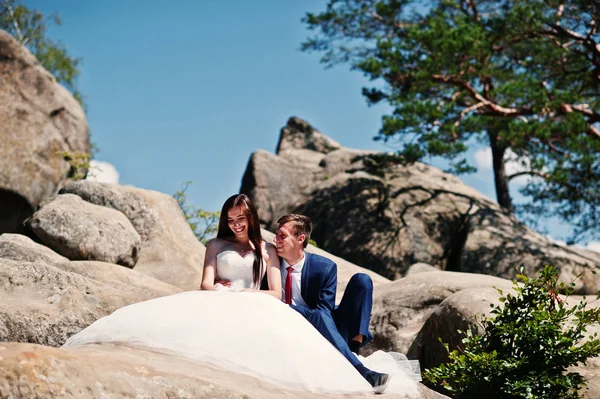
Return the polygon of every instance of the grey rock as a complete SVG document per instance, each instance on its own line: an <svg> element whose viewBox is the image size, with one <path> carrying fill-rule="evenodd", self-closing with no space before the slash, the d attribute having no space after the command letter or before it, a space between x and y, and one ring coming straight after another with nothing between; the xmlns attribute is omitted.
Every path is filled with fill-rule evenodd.
<svg viewBox="0 0 600 399"><path fill-rule="evenodd" d="M73 153L90 153L89 133L85 115L81 106L66 89L59 84L51 73L45 70L30 52L5 31L0 30L0 205L0 234L6 232L25 232L23 222L42 201L55 195L58 189L69 178L70 166L57 152L62 151Z"/></svg>
<svg viewBox="0 0 600 399"><path fill-rule="evenodd" d="M60 193L77 195L89 203L116 210L123 214L131 223L141 238L141 245L135 270L186 290L199 289L201 280L205 248L194 235L176 201L173 197L159 192L121 185L88 181L69 182L61 189Z"/></svg>
<svg viewBox="0 0 600 399"><path fill-rule="evenodd" d="M12 234L6 233L1 235L0 236L0 258L29 262L40 262L52 265L56 265L68 262L70 260L60 255L49 248L43 245L37 243L30 238L26 236L18 234Z"/></svg>
<svg viewBox="0 0 600 399"><path fill-rule="evenodd" d="M43 243L71 260L98 260L130 267L134 266L138 260L141 241L140 236L125 215L119 211L89 203L72 194L62 194L47 202L32 216L31 223L32 230Z"/></svg>
<svg viewBox="0 0 600 399"><path fill-rule="evenodd" d="M303 121L293 117L282 130L276 156L260 149L251 155L240 190L250 196L266 229L273 230L279 217L286 213L302 213L311 217L314 225L312 237L322 249L391 279L400 278L414 263L425 263L438 266L441 270L483 273L506 278L514 278L518 267L523 266L526 274L532 275L546 264L552 264L562 269L561 281L570 282L574 276L584 273L576 282L577 293L596 293L600 288L600 278L590 272L600 265L600 254L571 247L560 246L528 228L514 217L504 212L497 204L453 176L433 167L421 163L405 166L390 163L388 154L348 149L327 141L323 135Z"/></svg>
<svg viewBox="0 0 600 399"><path fill-rule="evenodd" d="M0 398L81 398L100 399L116 397L124 397L152 399L172 398L225 399L272 399L287 398L310 399L345 399L349 395L319 394L296 390L289 390L250 376L231 372L203 363L189 360L183 357L131 345L104 343L72 348L54 348L22 343L0 343ZM416 399L439 399L448 398L421 385ZM404 396L385 394L390 398L404 398Z"/></svg>
<svg viewBox="0 0 600 399"><path fill-rule="evenodd" d="M444 300L431 314L415 338L407 353L407 357L419 360L422 369L435 367L448 360L447 353L440 340L449 345L450 350L465 346L461 343L464 336L463 332L473 329L481 331L481 326L478 322L490 316L491 304L497 304L500 295L497 290L491 287L480 287L476 288L469 288L456 292Z"/></svg>
<svg viewBox="0 0 600 399"><path fill-rule="evenodd" d="M505 290L511 289L512 285L511 281L491 276L467 273L436 271L417 273L380 286L375 290L371 320L371 330L374 336L373 341L364 347L367 354L379 349L386 351L393 351L407 354L413 342L432 314L446 299L464 290L480 290L484 293L487 288L495 287ZM410 353L414 358L419 354L414 351ZM449 325L449 330L454 327Z"/></svg>
<svg viewBox="0 0 600 399"><path fill-rule="evenodd" d="M581 374L587 382L587 386L583 390L583 398L588 399L595 399L600 397L600 358L596 357L587 361L585 365L576 366L568 369L569 372L577 372Z"/></svg>
<svg viewBox="0 0 600 399"><path fill-rule="evenodd" d="M405 275L406 276L413 274L427 272L436 271L440 271L440 269L434 266L424 263L417 263L415 264L410 266L407 271Z"/></svg>
<svg viewBox="0 0 600 399"><path fill-rule="evenodd" d="M407 356L411 359L418 359L422 369L435 367L448 360L447 352L440 340L447 344L450 350L465 348L462 342L465 332L469 330L476 334L483 334L482 319L493 317L491 305L501 305L499 300L500 294L496 288L501 288L504 295L511 293L515 294L508 281L499 286L494 283L495 288L489 286L465 288L450 295L438 306L434 308L418 333L407 352ZM578 371L591 383L585 395L586 398L596 398L600 392L600 385L593 383L599 374L600 358L590 358L586 365L580 365L570 368L569 371ZM560 296L568 308L572 308L578 305L585 298L581 296ZM585 335L589 337L600 332L600 327L597 323L588 327ZM588 302L586 308L590 308L597 305L592 301ZM449 274L448 279L454 279Z"/></svg>
<svg viewBox="0 0 600 399"><path fill-rule="evenodd" d="M108 315L118 308L141 301L178 292L177 288L171 286L117 265L97 262L68 262L57 265L49 265L39 261L35 262L17 261L0 258L0 341L29 342L52 346L60 346L71 336L101 317Z"/></svg>
<svg viewBox="0 0 600 399"><path fill-rule="evenodd" d="M280 153L291 150L307 150L314 151L318 153L326 154L330 152L341 148L342 146L330 138L321 133L305 121L297 117L293 117L288 120L287 125L282 128L278 145L277 146L277 153Z"/></svg>

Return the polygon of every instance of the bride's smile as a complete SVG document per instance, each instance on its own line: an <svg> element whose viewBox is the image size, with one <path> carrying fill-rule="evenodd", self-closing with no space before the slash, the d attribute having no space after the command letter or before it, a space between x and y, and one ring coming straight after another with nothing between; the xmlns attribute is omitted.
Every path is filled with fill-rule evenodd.
<svg viewBox="0 0 600 399"><path fill-rule="evenodd" d="M245 213L241 206L237 207L231 208L228 212L228 225L231 230L235 235L236 239L242 241L248 241L247 218Z"/></svg>

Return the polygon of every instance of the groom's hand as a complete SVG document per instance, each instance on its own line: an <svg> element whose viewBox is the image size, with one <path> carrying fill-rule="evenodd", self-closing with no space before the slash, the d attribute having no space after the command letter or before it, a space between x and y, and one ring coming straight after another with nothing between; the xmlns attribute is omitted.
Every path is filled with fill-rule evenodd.
<svg viewBox="0 0 600 399"><path fill-rule="evenodd" d="M231 281L222 279L215 279L214 284L220 284L225 287L230 287L231 285Z"/></svg>

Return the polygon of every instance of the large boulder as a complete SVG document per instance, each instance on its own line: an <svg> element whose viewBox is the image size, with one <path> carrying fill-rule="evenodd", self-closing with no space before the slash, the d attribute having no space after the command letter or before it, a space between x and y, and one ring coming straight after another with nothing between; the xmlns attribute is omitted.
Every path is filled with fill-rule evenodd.
<svg viewBox="0 0 600 399"><path fill-rule="evenodd" d="M24 235L4 233L0 237L0 258L29 262L40 262L52 265L58 265L69 262L69 259L58 254L47 247L39 244L35 242L30 238Z"/></svg>
<svg viewBox="0 0 600 399"><path fill-rule="evenodd" d="M460 347L464 347L462 340L464 336L463 332L474 329L482 333L480 321L491 316L491 304L498 304L499 293L494 287L477 287L463 289L449 296L432 312L415 338L407 352L407 356L412 359L418 359L423 370L435 367L448 360L447 352L442 343L447 344L451 350Z"/></svg>
<svg viewBox="0 0 600 399"><path fill-rule="evenodd" d="M81 347L56 349L37 345L18 343L0 343L0 397L5 398L109 398L118 397L154 399L165 398L233 399L242 398L271 399L288 398L311 399L345 399L348 395L331 395L286 389L250 376L231 372L203 363L192 361L183 357L123 344L119 345L109 343L88 345ZM412 399L439 399L448 398L421 385L418 396ZM390 398L400 398L405 396L385 395Z"/></svg>
<svg viewBox="0 0 600 399"><path fill-rule="evenodd" d="M600 265L600 253L558 245L528 228L514 217L504 212L497 204L462 182L456 177L431 166L420 163L408 166L393 164L387 154L347 149L334 142L300 119L291 118L282 130L276 155L260 150L252 155L245 172L240 191L249 195L258 209L261 222L271 231L282 214L294 212L306 214L312 218L314 225L312 238L326 251L392 279L402 276L411 264L423 262L444 270L482 273L513 279L517 267L523 266L529 275L549 263L561 267L563 281L570 282L576 274L585 273L576 283L579 293L596 293L600 288L600 279L589 272Z"/></svg>
<svg viewBox="0 0 600 399"><path fill-rule="evenodd" d="M113 264L87 261L50 264L40 261L19 260L23 255L13 253L14 259L0 258L0 341L26 342L37 343L52 346L60 346L72 335L78 332L100 318L123 306L153 298L180 292L179 289L129 269Z"/></svg>
<svg viewBox="0 0 600 399"><path fill-rule="evenodd" d="M89 133L84 112L81 106L67 90L57 82L53 75L44 69L32 54L5 31L0 30L0 209L0 234L4 232L24 232L23 222L44 199L51 197L69 177L70 166L58 152L81 153L90 153Z"/></svg>
<svg viewBox="0 0 600 399"><path fill-rule="evenodd" d="M480 335L483 331L482 319L492 317L491 305L500 305L498 290L492 287L472 287L457 291L449 296L437 306L429 316L409 348L407 354L409 359L418 359L422 370L438 366L443 363L448 361L448 353L442 342L451 350L464 348L463 340L465 336L464 332L469 330ZM586 363L571 367L567 370L580 373L586 380L588 385L583 391L583 397L591 399L600 397L600 384L598 380L600 373L600 357L594 357L586 361ZM585 298L581 296L562 297L567 307L576 307ZM589 337L600 333L600 325L594 324L587 328L585 335ZM588 308L595 306L593 302L586 307ZM504 294L508 294L508 290L503 290Z"/></svg>
<svg viewBox="0 0 600 399"><path fill-rule="evenodd" d="M205 248L193 234L176 200L172 197L164 193L116 184L87 181L68 182L60 191L61 194L75 194L89 203L119 211L128 219L141 238L139 257L135 266L135 270L186 290L199 289L202 275Z"/></svg>
<svg viewBox="0 0 600 399"><path fill-rule="evenodd" d="M403 353L408 353L420 331L428 332L424 326L432 314L440 309L440 304L454 295L465 290L478 298L473 292L480 290L484 292L495 287L508 291L513 286L511 281L491 276L468 273L437 271L414 273L385 285L381 285L375 290L371 320L371 330L374 336L374 340L365 347L365 353L370 353L378 349ZM481 301L473 301L473 307L464 309L465 315L478 315ZM455 332L456 323L445 325L442 320L440 329L447 329L448 334ZM412 358L420 358L420 353L415 347L411 353ZM436 329L433 333L441 331Z"/></svg>
<svg viewBox="0 0 600 399"><path fill-rule="evenodd" d="M46 245L62 255L72 260L95 260L118 264L132 268L138 260L141 241L140 236L125 215L117 210L88 203L76 195L70 194L62 194L47 202L37 211L33 215L30 222L33 233Z"/></svg>

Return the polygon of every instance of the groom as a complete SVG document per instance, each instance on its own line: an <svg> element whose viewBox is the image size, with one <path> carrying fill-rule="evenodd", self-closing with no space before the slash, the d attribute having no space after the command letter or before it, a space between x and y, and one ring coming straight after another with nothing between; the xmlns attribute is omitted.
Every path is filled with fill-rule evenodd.
<svg viewBox="0 0 600 399"><path fill-rule="evenodd" d="M341 352L378 393L382 393L387 386L390 376L370 370L362 364L353 352L358 353L359 348L373 338L368 329L372 304L372 282L370 277L363 273L355 274L349 282L339 306L335 308L335 302L337 283L337 266L333 261L321 256L305 252L312 229L312 222L307 216L296 214L289 214L279 218L275 242L278 254L282 259L281 270L284 302L300 313L328 340Z"/></svg>

